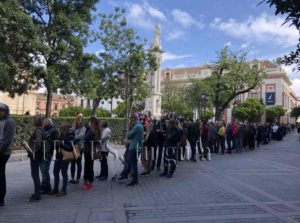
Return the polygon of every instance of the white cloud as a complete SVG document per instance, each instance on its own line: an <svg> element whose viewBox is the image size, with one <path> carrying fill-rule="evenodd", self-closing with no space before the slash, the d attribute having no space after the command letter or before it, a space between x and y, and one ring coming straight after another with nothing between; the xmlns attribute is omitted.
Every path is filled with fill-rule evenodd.
<svg viewBox="0 0 300 223"><path fill-rule="evenodd" d="M192 57L194 56L189 54L183 55L178 55L171 53L166 52L164 53L163 54L162 60L163 62L168 61L181 59L188 58Z"/></svg>
<svg viewBox="0 0 300 223"><path fill-rule="evenodd" d="M248 20L244 21L236 21L235 19L231 19L224 21L219 18L215 18L213 22L210 25L211 27L219 30L225 33L230 36L240 39L252 42L268 43L270 42L284 47L288 47L296 45L300 36L296 28L287 26L287 25L281 26L284 22L284 18L277 16L272 16L264 14L257 17L250 16Z"/></svg>
<svg viewBox="0 0 300 223"><path fill-rule="evenodd" d="M186 33L184 31L180 30L174 30L168 33L166 39L167 37L167 40L171 41L173 40L182 39L184 38Z"/></svg>
<svg viewBox="0 0 300 223"><path fill-rule="evenodd" d="M249 45L249 43L244 43L239 47L243 49L248 47Z"/></svg>
<svg viewBox="0 0 300 223"><path fill-rule="evenodd" d="M127 18L129 22L135 25L145 29L153 29L155 25L155 20L159 20L164 22L167 21L167 18L163 12L156 8L152 7L149 3L145 1L143 4L131 3L126 3L128 10L128 14Z"/></svg>
<svg viewBox="0 0 300 223"><path fill-rule="evenodd" d="M300 97L300 79L293 79L292 82L293 83L291 87L298 97Z"/></svg>
<svg viewBox="0 0 300 223"><path fill-rule="evenodd" d="M171 15L173 16L174 23L175 22L185 28L188 28L194 25L201 29L205 28L204 27L204 24L196 20L188 13L180 9L174 9L171 11Z"/></svg>
<svg viewBox="0 0 300 223"><path fill-rule="evenodd" d="M231 42L228 42L223 45L226 47L228 47L232 45Z"/></svg>
<svg viewBox="0 0 300 223"><path fill-rule="evenodd" d="M179 64L174 66L176 67L174 68L181 68L188 67L184 64Z"/></svg>

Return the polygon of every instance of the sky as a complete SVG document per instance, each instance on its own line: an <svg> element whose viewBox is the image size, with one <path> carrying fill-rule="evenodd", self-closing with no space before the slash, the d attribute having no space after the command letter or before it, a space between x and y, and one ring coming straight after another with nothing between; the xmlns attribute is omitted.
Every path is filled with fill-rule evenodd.
<svg viewBox="0 0 300 223"><path fill-rule="evenodd" d="M270 8L265 4L259 4L261 0L147 0L101 0L97 5L97 12L106 13L108 14L113 12L115 7L119 7L126 10L126 16L129 26L135 30L139 36L147 39L149 45L153 39L155 23L161 25L161 36L162 48L164 52L162 68L173 68L202 65L206 63L215 63L217 52L225 46L229 46L230 50L237 51L244 50L248 52L248 59L266 59L271 60L284 55L295 49L300 37L299 33L295 28L288 25L282 25L284 21L284 17L274 15L275 8ZM292 88L300 98L300 72L293 72L293 67L284 67L293 83ZM98 41L87 46L86 52L96 53L104 49ZM92 25L92 29L97 31L99 24L99 20L95 20Z"/></svg>

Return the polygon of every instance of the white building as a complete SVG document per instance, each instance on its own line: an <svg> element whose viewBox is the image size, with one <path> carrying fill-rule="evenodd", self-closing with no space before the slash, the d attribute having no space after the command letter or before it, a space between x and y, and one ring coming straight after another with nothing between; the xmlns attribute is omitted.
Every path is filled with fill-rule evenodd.
<svg viewBox="0 0 300 223"><path fill-rule="evenodd" d="M121 98L114 98L111 100L104 100L104 99L100 101L99 108L102 108L110 112L110 111L115 109L116 107L117 109L118 104L123 101ZM81 97L77 97L77 104L78 106L87 107L92 107L93 103L93 100Z"/></svg>

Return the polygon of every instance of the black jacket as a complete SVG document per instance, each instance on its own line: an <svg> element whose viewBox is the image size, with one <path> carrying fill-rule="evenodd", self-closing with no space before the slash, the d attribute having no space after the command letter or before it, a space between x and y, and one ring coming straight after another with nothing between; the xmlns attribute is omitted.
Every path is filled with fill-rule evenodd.
<svg viewBox="0 0 300 223"><path fill-rule="evenodd" d="M75 136L75 132L72 130L70 130L68 134L59 139L59 145L60 146L56 147L56 159L58 159L62 160L63 158L61 151L62 150L66 150L64 151L73 152L72 141L74 142Z"/></svg>

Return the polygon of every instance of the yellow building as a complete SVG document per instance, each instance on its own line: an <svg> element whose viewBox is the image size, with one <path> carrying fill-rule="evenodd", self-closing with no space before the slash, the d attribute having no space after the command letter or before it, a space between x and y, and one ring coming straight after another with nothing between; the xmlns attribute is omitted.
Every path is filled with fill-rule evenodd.
<svg viewBox="0 0 300 223"><path fill-rule="evenodd" d="M28 111L30 115L34 115L36 112L36 107L37 93L33 92L28 92L28 94L19 95L15 95L15 97L13 98L9 97L8 93L5 93L0 91L0 102L7 104L10 108L11 115L12 114L16 114L20 115L23 114L23 115Z"/></svg>

